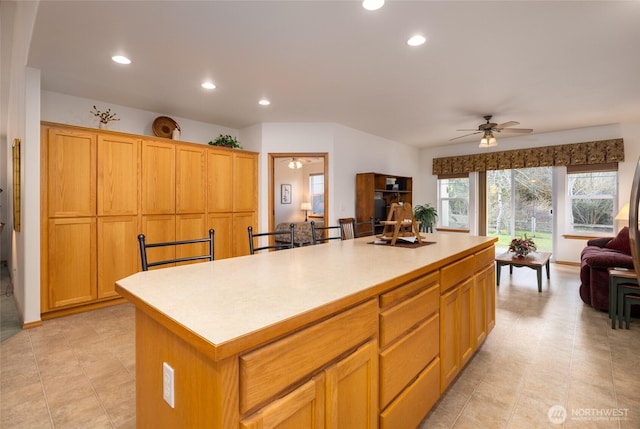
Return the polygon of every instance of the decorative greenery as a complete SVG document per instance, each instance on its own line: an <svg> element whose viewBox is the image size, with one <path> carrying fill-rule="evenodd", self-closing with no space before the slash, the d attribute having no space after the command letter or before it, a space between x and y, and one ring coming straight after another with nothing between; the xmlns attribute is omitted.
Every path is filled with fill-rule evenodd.
<svg viewBox="0 0 640 429"><path fill-rule="evenodd" d="M536 245L532 239L528 238L525 233L523 239L519 238L513 238L509 246L509 251L514 253L519 256L525 256L529 253L534 251L537 249Z"/></svg>
<svg viewBox="0 0 640 429"><path fill-rule="evenodd" d="M104 124L107 124L112 121L117 121L121 120L119 118L115 118L116 114L117 113L111 113L110 108L106 111L102 112L94 105L93 110L89 111L95 116L99 118L100 122Z"/></svg>
<svg viewBox="0 0 640 429"><path fill-rule="evenodd" d="M419 229L420 232L429 232L430 229L433 233L433 226L436 222L438 216L436 208L431 206L429 203L422 205L416 205L414 208L414 216L415 220L420 222Z"/></svg>
<svg viewBox="0 0 640 429"><path fill-rule="evenodd" d="M242 148L235 137L230 135L224 135L220 134L214 141L211 141L207 144L214 146L222 146L234 148Z"/></svg>

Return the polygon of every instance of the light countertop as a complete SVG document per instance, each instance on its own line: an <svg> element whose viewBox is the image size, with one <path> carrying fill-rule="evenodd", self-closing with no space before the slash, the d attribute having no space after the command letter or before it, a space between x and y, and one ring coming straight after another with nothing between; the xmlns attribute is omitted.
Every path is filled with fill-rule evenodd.
<svg viewBox="0 0 640 429"><path fill-rule="evenodd" d="M410 273L423 274L493 244L495 238L450 234L425 234L426 240L436 243L418 248L394 247L370 244L374 237L367 237L279 251L141 272L117 281L117 291L140 308L159 313L155 315L194 333L215 349L242 339L245 345L253 334L271 328L276 336L278 325L284 323L294 324L297 318L303 324L305 314L327 308L354 304L378 293L381 286Z"/></svg>

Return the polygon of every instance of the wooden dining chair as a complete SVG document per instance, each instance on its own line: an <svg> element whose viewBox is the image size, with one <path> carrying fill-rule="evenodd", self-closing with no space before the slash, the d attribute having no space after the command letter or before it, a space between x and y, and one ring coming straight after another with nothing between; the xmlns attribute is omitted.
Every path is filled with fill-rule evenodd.
<svg viewBox="0 0 640 429"><path fill-rule="evenodd" d="M344 240L352 239L360 237L369 236L375 235L375 225L374 218L370 217L369 221L363 222L356 222L356 218L350 217L348 218L339 218L339 224L342 229L342 236Z"/></svg>
<svg viewBox="0 0 640 429"><path fill-rule="evenodd" d="M271 231L259 233L254 233L252 226L248 226L248 234L250 250L251 255L254 255L256 252L264 250L276 250L289 249L294 247L294 224L290 223L288 232L278 231ZM270 239L279 239L272 244L270 243L262 246L254 246L254 239L260 240L262 236Z"/></svg>
<svg viewBox="0 0 640 429"><path fill-rule="evenodd" d="M142 271L147 271L151 267L191 261L205 260L214 261L214 229L209 229L209 234L208 238L164 242L152 243L147 243L146 238L144 234L138 234L138 239L141 259ZM177 257L159 260L152 262L148 261L147 249L152 248L159 248L173 246L184 246L184 248L195 249L199 243L208 243L208 249L207 253L199 252L196 256Z"/></svg>

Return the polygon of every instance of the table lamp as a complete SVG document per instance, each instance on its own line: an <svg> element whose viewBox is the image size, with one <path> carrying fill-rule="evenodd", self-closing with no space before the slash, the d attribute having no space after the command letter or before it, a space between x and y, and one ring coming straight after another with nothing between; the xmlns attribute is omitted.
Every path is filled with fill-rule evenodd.
<svg viewBox="0 0 640 429"><path fill-rule="evenodd" d="M311 211L311 204L308 202L302 202L301 205L301 211L302 209L305 213L305 222L309 221L308 220L307 214L310 209Z"/></svg>

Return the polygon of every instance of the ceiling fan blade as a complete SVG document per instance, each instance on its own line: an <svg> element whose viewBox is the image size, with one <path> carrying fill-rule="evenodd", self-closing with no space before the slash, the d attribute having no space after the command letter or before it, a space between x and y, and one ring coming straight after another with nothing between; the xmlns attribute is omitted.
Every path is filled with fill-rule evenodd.
<svg viewBox="0 0 640 429"><path fill-rule="evenodd" d="M534 130L533 129L515 128L507 128L509 129L497 130L495 130L499 132L512 133L530 133Z"/></svg>
<svg viewBox="0 0 640 429"><path fill-rule="evenodd" d="M479 131L472 133L450 139L449 141L451 141L462 138L477 134L482 133Z"/></svg>
<svg viewBox="0 0 640 429"><path fill-rule="evenodd" d="M510 121L502 124L497 125L495 128L498 129L502 129L507 127L511 127L517 125L521 124L520 123L515 121Z"/></svg>
<svg viewBox="0 0 640 429"><path fill-rule="evenodd" d="M476 131L480 132L481 131L477 128L473 128L475 129L459 129L455 131Z"/></svg>

